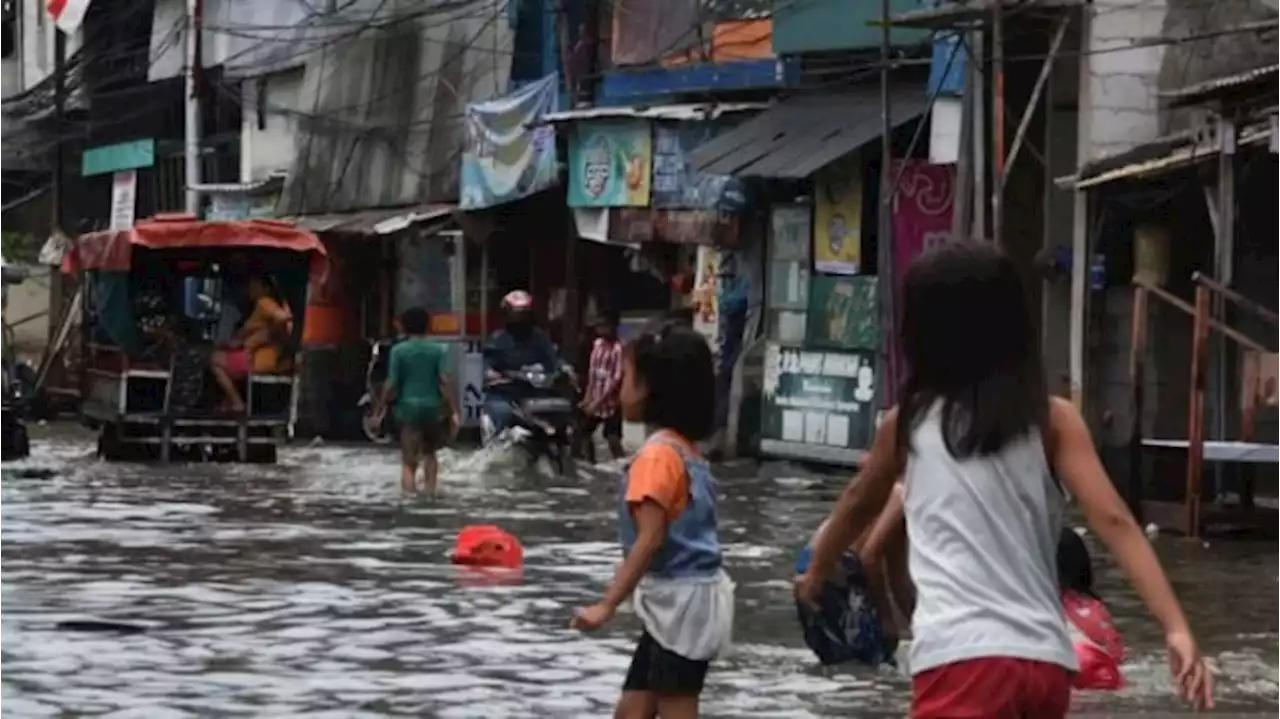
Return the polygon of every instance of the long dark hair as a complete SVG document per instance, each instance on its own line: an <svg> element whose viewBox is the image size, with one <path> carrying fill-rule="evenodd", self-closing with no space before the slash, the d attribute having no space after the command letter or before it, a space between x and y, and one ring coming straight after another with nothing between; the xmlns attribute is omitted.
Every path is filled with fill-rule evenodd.
<svg viewBox="0 0 1280 719"><path fill-rule="evenodd" d="M626 346L635 371L646 391L642 420L653 427L673 430L691 441L702 441L714 434L716 401L713 355L705 339L693 330L672 322L663 322L646 330Z"/></svg>
<svg viewBox="0 0 1280 719"><path fill-rule="evenodd" d="M907 367L897 422L898 451L909 452L911 432L937 404L941 403L941 428L946 447L954 458L995 454L1014 439L1046 427L1049 406L1038 339L1023 280L1013 261L991 242L954 242L920 256L911 264L903 280L900 339Z"/></svg>
<svg viewBox="0 0 1280 719"><path fill-rule="evenodd" d="M1097 599L1093 586L1093 577L1091 555L1083 539L1071 528L1065 527L1061 529L1056 555L1059 586L1061 592L1071 591Z"/></svg>

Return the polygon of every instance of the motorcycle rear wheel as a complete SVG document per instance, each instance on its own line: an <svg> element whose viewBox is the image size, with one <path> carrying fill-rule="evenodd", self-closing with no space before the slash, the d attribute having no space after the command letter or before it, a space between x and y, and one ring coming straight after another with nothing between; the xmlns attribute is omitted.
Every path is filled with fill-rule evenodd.
<svg viewBox="0 0 1280 719"><path fill-rule="evenodd" d="M392 443L394 433L390 428L391 422L388 417L383 417L381 422L376 422L372 408L365 410L361 417L361 430L366 439L374 444L385 445Z"/></svg>

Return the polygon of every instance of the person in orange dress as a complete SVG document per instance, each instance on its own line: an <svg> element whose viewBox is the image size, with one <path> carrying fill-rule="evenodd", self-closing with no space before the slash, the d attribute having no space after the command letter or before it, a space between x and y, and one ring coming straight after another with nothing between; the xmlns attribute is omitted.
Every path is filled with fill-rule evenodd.
<svg viewBox="0 0 1280 719"><path fill-rule="evenodd" d="M284 340L293 332L293 317L286 302L281 298L274 282L267 276L255 276L249 280L247 291L253 309L228 343L216 350L211 359L212 373L223 394L223 408L233 412L245 412L245 403L235 382L254 374L267 374L277 372L281 363Z"/></svg>

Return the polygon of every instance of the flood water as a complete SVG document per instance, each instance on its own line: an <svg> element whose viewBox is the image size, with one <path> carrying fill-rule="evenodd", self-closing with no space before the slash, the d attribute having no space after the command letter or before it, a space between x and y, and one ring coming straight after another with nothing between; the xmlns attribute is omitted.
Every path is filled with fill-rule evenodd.
<svg viewBox="0 0 1280 719"><path fill-rule="evenodd" d="M4 717L102 716L156 719L197 716L316 717L581 717L610 715L637 631L634 617L622 616L607 631L587 637L567 628L571 609L598 598L617 561L613 512L616 480L603 470L557 480L523 473L480 453L447 455L442 496L437 502L401 499L394 450L303 445L286 450L277 466L152 466L100 463L83 437L36 439L32 459L4 465L2 492L2 713ZM817 525L844 481L783 464L730 466L722 475L722 536L738 591L735 647L714 665L703 700L706 717L903 716L909 683L894 671L851 668L823 672L801 642L789 583L795 549ZM1277 692L1277 543L1219 540L1209 544L1162 537L1155 542L1205 650L1217 666L1220 713L1274 717ZM1183 710L1171 697L1159 630L1101 551L1102 590L1129 644L1126 691L1076 696L1075 710L1088 715L1172 714ZM517 577L465 574L446 559L457 529L469 523L497 523L522 538L528 567ZM58 621L96 619L143 624L148 632L127 636L58 631Z"/></svg>

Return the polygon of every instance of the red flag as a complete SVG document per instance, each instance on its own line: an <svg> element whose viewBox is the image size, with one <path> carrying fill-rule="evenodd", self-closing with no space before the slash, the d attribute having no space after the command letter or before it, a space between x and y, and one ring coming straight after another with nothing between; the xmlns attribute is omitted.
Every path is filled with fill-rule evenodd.
<svg viewBox="0 0 1280 719"><path fill-rule="evenodd" d="M46 5L48 11L54 22L55 26L65 33L73 34L78 30L84 19L90 0L47 0Z"/></svg>

